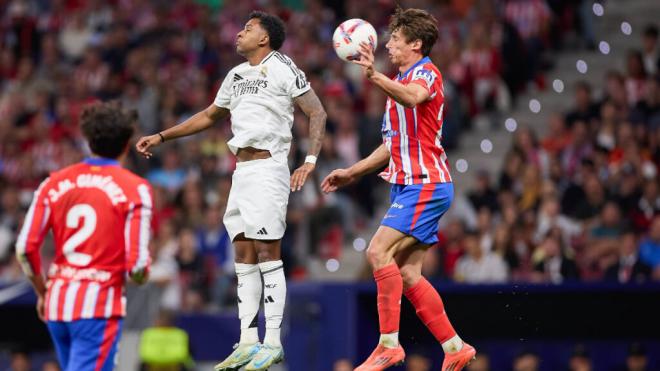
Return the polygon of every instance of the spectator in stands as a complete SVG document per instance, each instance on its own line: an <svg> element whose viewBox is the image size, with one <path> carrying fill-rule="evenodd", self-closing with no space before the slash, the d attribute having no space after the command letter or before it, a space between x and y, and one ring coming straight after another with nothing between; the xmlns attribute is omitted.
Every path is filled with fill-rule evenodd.
<svg viewBox="0 0 660 371"><path fill-rule="evenodd" d="M653 276L655 280L660 280L660 216L656 216L651 224L648 235L640 244L640 260L644 263L650 266L653 270Z"/></svg>
<svg viewBox="0 0 660 371"><path fill-rule="evenodd" d="M660 69L660 47L658 44L659 33L657 24L649 24L644 29L642 36L642 50L644 66L647 73L654 76Z"/></svg>
<svg viewBox="0 0 660 371"><path fill-rule="evenodd" d="M540 360L539 356L535 353L530 351L524 351L518 355L514 358L513 362L512 371L539 371Z"/></svg>
<svg viewBox="0 0 660 371"><path fill-rule="evenodd" d="M632 343L628 350L628 355L626 359L624 370L627 371L647 371L648 363L648 359L646 349L641 343Z"/></svg>
<svg viewBox="0 0 660 371"><path fill-rule="evenodd" d="M635 234L631 231L624 233L618 244L618 257L615 263L608 268L605 273L605 279L613 282L626 283L639 283L648 281L651 276L651 267L640 260L637 241Z"/></svg>
<svg viewBox="0 0 660 371"><path fill-rule="evenodd" d="M477 353L474 360L467 366L466 370L469 371L490 371L490 360L487 354L483 353Z"/></svg>
<svg viewBox="0 0 660 371"><path fill-rule="evenodd" d="M208 207L205 213L204 220L204 224L197 229L197 243L199 247L200 253L205 261L205 265L209 270L211 282L210 292L212 302L223 306L226 295L234 276L234 260L233 256L234 252L229 236L222 223L222 216L224 213L217 205Z"/></svg>
<svg viewBox="0 0 660 371"><path fill-rule="evenodd" d="M498 208L497 199L497 194L493 188L491 182L490 175L487 170L479 170L476 174L474 185L472 190L468 192L468 197L474 209L479 210L483 207L488 208L491 212L495 212Z"/></svg>
<svg viewBox="0 0 660 371"><path fill-rule="evenodd" d="M579 276L578 270L576 264L570 259L566 257L560 237L561 232L557 229L553 229L548 234L537 249L535 253L538 260L534 267L533 281L538 282L543 282L557 284L578 280Z"/></svg>
<svg viewBox="0 0 660 371"><path fill-rule="evenodd" d="M565 246L569 246L573 238L582 233L582 226L570 218L561 214L561 207L558 199L556 195L552 195L546 197L542 202L538 212L536 229L535 231L534 238L536 242L541 242L542 240L552 229L557 228L561 231L562 242Z"/></svg>
<svg viewBox="0 0 660 371"><path fill-rule="evenodd" d="M149 284L156 285L160 291L160 307L167 310L178 310L181 306L181 284L179 274L179 267L176 258L179 247L176 230L172 220L164 220L160 224L155 240L152 243L153 251L150 252L153 259L151 268Z"/></svg>
<svg viewBox="0 0 660 371"><path fill-rule="evenodd" d="M61 370L57 361L51 360L49 360L43 363L41 371L61 371Z"/></svg>
<svg viewBox="0 0 660 371"><path fill-rule="evenodd" d="M644 232L648 230L655 216L660 215L660 191L657 179L650 179L645 182L643 186L643 191L636 204L632 209L630 214L633 225L638 232Z"/></svg>
<svg viewBox="0 0 660 371"><path fill-rule="evenodd" d="M469 100L475 105L474 112L478 113L497 110L496 103L499 94L507 94L500 90L501 57L498 49L494 47L490 35L486 29L486 25L480 22L472 23L466 48L461 55L461 59L467 67L470 74L472 86L470 90L474 92Z"/></svg>
<svg viewBox="0 0 660 371"><path fill-rule="evenodd" d="M581 344L577 344L574 349L568 362L568 371L591 371L593 368L591 359L588 351L585 346Z"/></svg>
<svg viewBox="0 0 660 371"><path fill-rule="evenodd" d="M548 122L548 130L545 137L541 142L541 146L546 153L551 157L549 161L563 151L571 141L570 133L566 127L566 123L562 115L558 113L552 113Z"/></svg>
<svg viewBox="0 0 660 371"><path fill-rule="evenodd" d="M431 360L423 355L417 354L412 354L406 357L406 371L431 371Z"/></svg>
<svg viewBox="0 0 660 371"><path fill-rule="evenodd" d="M607 258L608 255L612 254L617 250L620 243L620 237L624 230L624 226L621 220L621 214L618 204L612 201L608 201L604 205L601 210L597 219L594 224L588 232L586 243L587 244L586 259L594 262L599 259Z"/></svg>
<svg viewBox="0 0 660 371"><path fill-rule="evenodd" d="M464 250L465 236L465 226L459 219L454 219L449 222L447 228L439 230L439 241L438 245L442 259L442 270L444 278L453 279L455 274L456 265Z"/></svg>
<svg viewBox="0 0 660 371"><path fill-rule="evenodd" d="M591 85L585 81L578 81L575 85L575 107L570 111L566 113L565 120L568 127L571 128L576 121L581 121L589 124L590 122L598 117L598 113L597 108L593 101Z"/></svg>
<svg viewBox="0 0 660 371"><path fill-rule="evenodd" d="M654 130L660 127L660 75L657 75L648 77L645 87L645 92L644 96L637 104L631 112L630 117L631 122L647 129Z"/></svg>
<svg viewBox="0 0 660 371"><path fill-rule="evenodd" d="M607 200L606 196L606 192L598 177L594 174L588 174L585 179L582 187L582 191L585 197L578 201L574 213L575 218L582 221L591 221L596 217Z"/></svg>
<svg viewBox="0 0 660 371"><path fill-rule="evenodd" d="M626 113L628 110L628 104L627 91L625 85L625 79L621 72L615 70L611 70L606 73L605 93L601 101L601 104L607 101L611 101L615 105L616 109L622 113Z"/></svg>
<svg viewBox="0 0 660 371"><path fill-rule="evenodd" d="M31 362L28 353L21 349L16 349L11 352L10 361L10 367L8 371L31 371Z"/></svg>
<svg viewBox="0 0 660 371"><path fill-rule="evenodd" d="M627 74L625 82L625 86L629 105L633 106L640 100L641 100L644 94L647 75L647 71L645 70L643 54L637 50L633 50L628 53L626 64L627 66Z"/></svg>
<svg viewBox="0 0 660 371"><path fill-rule="evenodd" d="M544 83L540 74L541 70L541 58L545 46L547 34L552 17L550 10L545 0L507 0L504 9L505 18L514 25L524 42L526 53L526 59L527 75L528 81L536 81L539 88L544 88Z"/></svg>
<svg viewBox="0 0 660 371"><path fill-rule="evenodd" d="M144 330L141 335L139 350L141 366L140 371L185 371L192 370L194 365L191 355L190 350L188 334L183 330L174 326L174 314L167 311L161 311L156 319L153 326Z"/></svg>
<svg viewBox="0 0 660 371"><path fill-rule="evenodd" d="M187 311L197 311L202 308L207 298L208 290L207 270L205 269L202 257L199 253L199 249L197 245L197 240L193 230L189 228L183 228L179 233L179 247L176 260L177 258L182 286L182 310Z"/></svg>
<svg viewBox="0 0 660 371"><path fill-rule="evenodd" d="M333 371L352 371L353 369L353 365L351 361L347 359L343 358L335 361L333 365Z"/></svg>
<svg viewBox="0 0 660 371"><path fill-rule="evenodd" d="M180 155L177 148L174 146L166 146L168 147L163 149L164 152L162 164L161 168L154 169L147 174L147 178L153 185L162 187L167 190L170 194L174 194L180 190L183 186L186 178L186 171L181 167L180 160Z"/></svg>
<svg viewBox="0 0 660 371"><path fill-rule="evenodd" d="M483 251L479 243L478 235L470 233L463 239L464 247L464 255L458 260L454 274L455 281L477 284L478 283L501 283L506 281L509 275L508 268L501 256L490 251Z"/></svg>
<svg viewBox="0 0 660 371"><path fill-rule="evenodd" d="M572 141L564 150L561 155L561 160L563 172L565 175L571 179L577 175L578 168L582 165L589 165L582 162L584 160L588 160L593 151L593 145L589 136L589 129L587 123L584 121L575 121L571 130Z"/></svg>

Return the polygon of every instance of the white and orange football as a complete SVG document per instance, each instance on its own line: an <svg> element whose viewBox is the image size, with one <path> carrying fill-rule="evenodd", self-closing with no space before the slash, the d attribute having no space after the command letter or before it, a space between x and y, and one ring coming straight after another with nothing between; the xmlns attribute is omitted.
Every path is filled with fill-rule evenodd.
<svg viewBox="0 0 660 371"><path fill-rule="evenodd" d="M360 55L359 53L360 43L365 42L371 45L375 51L377 44L377 33L373 26L368 22L362 19L354 18L343 22L337 27L333 35L333 46L336 53L342 60L349 61L359 59Z"/></svg>

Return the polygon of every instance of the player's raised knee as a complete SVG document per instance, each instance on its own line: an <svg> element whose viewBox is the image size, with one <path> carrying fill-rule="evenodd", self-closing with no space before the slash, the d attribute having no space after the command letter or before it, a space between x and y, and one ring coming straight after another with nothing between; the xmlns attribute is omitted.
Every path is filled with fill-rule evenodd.
<svg viewBox="0 0 660 371"><path fill-rule="evenodd" d="M374 269L379 269L391 262L391 257L388 252L389 251L389 247L374 240L373 239L366 251L366 256L369 263Z"/></svg>

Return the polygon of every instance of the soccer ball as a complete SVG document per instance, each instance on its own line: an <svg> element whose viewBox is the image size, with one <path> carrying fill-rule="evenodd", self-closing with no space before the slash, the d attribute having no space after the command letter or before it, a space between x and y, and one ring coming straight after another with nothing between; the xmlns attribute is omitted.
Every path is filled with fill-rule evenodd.
<svg viewBox="0 0 660 371"><path fill-rule="evenodd" d="M334 32L333 37L333 46L335 51L340 58L345 61L350 61L360 59L359 51L360 43L365 42L371 45L375 52L377 44L377 34L373 26L368 21L356 18L345 21L338 26Z"/></svg>

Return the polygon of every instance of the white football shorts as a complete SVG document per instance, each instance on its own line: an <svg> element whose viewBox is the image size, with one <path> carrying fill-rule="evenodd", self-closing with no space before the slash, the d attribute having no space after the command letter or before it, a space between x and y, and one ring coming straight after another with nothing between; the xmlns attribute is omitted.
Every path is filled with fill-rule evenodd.
<svg viewBox="0 0 660 371"><path fill-rule="evenodd" d="M223 221L229 235L232 241L242 232L246 238L261 240L277 240L283 237L286 226L286 213L290 190L290 173L287 163L281 163L271 158L237 162L232 178L232 184Z"/></svg>

